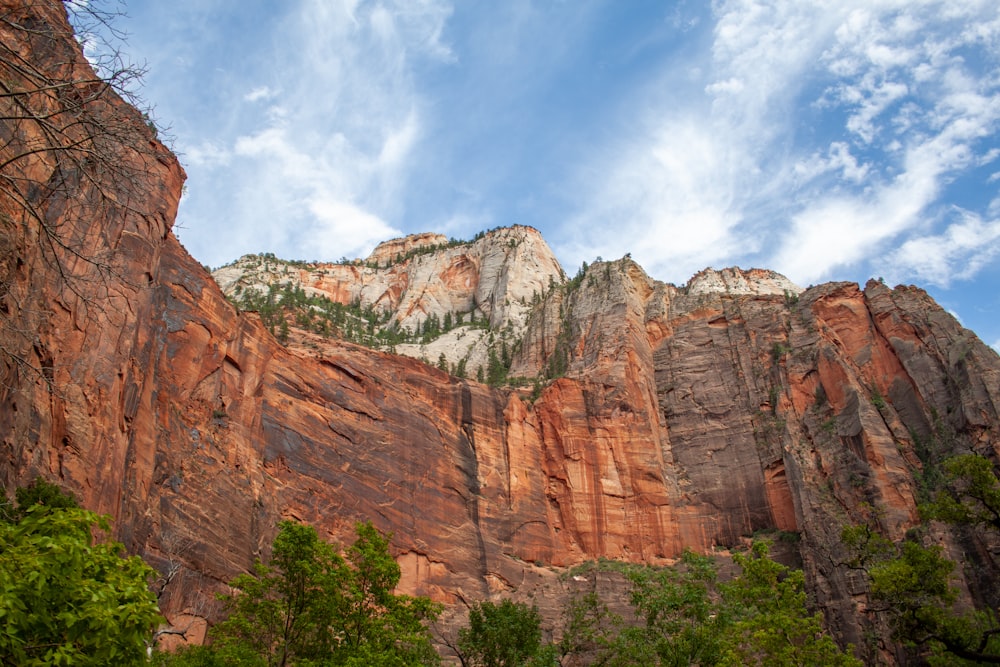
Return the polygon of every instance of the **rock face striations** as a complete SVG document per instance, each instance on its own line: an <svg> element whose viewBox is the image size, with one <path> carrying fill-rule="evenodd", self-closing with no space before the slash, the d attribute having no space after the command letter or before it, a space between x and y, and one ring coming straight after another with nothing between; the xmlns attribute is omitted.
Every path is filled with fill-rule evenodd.
<svg viewBox="0 0 1000 667"><path fill-rule="evenodd" d="M108 91L93 100L93 76L72 39L61 2L20 4L0 0L0 12L18 19L0 26L0 42L85 97L48 97L39 83L31 95L4 97L5 114L0 152L0 392L1 480L9 489L42 474L74 491L87 506L112 515L120 540L159 569L161 605L172 622L217 615L211 594L265 553L282 516L308 521L331 539L349 538L354 520L368 519L392 534L406 589L451 603L532 588L548 570L602 557L659 563L689 549L729 548L759 530L792 532L813 593L841 637L860 643L862 585L835 568L841 525L870 519L896 539L915 523L922 468L947 453L973 450L997 459L1000 358L917 288L837 283L802 290L774 272L707 269L681 288L653 280L631 259L594 263L568 281L536 230L520 227L496 230L466 244L430 234L385 243L363 262L301 266L249 257L215 274L228 293L290 281L304 293L380 312L379 328L415 329L433 315L476 316L481 359L500 341L508 344L507 377L529 378L528 387L489 387L411 358L321 335L291 319L289 345L280 345L256 314L233 308L211 276L183 250L170 231L184 175L175 158L155 140L139 115ZM129 178L106 181L90 161L66 161L67 149L32 150L49 140L37 110L81 100L84 114L121 124L121 132L94 140ZM422 346L439 342L453 364L469 356L457 335L474 336L465 319ZM988 569L990 561L962 536L941 532L949 548ZM67 120L67 142L84 126Z"/></svg>

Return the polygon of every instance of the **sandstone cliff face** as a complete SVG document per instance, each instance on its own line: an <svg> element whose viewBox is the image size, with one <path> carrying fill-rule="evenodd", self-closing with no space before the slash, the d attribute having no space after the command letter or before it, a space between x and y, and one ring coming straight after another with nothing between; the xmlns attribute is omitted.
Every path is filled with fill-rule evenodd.
<svg viewBox="0 0 1000 667"><path fill-rule="evenodd" d="M165 614L177 624L217 616L211 594L266 553L280 517L309 521L331 540L349 538L354 520L369 519L392 537L407 590L457 604L512 590L555 596L565 589L549 569L601 557L658 562L689 548L704 551L736 545L755 531L777 529L801 533L798 550L813 592L837 632L859 644L862 638L855 606L865 591L832 564L839 559L837 534L842 524L871 517L891 536L901 536L915 519L916 477L927 451L978 451L997 459L1000 358L917 288L830 283L802 291L774 273L733 269L703 272L683 288L654 281L629 259L596 263L577 279L565 281L534 230L513 228L385 267L383 262L438 242L438 237L394 242L360 265L297 269L300 284L344 300L386 307L403 323L441 308L481 308L495 327L523 323L510 374L548 378L533 401L530 390L495 389L450 375L413 359L299 332L287 348L278 344L253 313L237 313L208 273L182 249L170 231L184 175L174 158L150 136L139 115L114 100L87 107L89 113L127 119L129 141L108 144L119 164L134 165L128 200L144 204L123 206L76 165L76 179L60 179L56 151L8 161L40 136L31 121L4 125L0 362L0 480L10 488L41 474L75 491L86 506L113 515L119 538L164 573L158 585ZM27 6L0 0L31 32L2 28L0 36L54 75L89 77L57 3ZM410 294L418 275L432 293ZM968 545L945 534L958 551Z"/></svg>
<svg viewBox="0 0 1000 667"><path fill-rule="evenodd" d="M452 367L463 361L471 374L486 367L490 349L499 338L512 343L521 337L531 307L545 291L564 280L561 267L538 231L525 225L492 230L471 241L451 241L438 234L418 234L381 243L367 259L335 264L309 264L250 255L215 271L213 277L231 299L251 289L265 294L273 286L299 287L308 295L325 297L335 302L370 309L381 316L376 328L417 333L433 316L438 324L454 317L455 327L422 342L419 337L380 346L410 357L436 360L442 355ZM487 335L482 326L468 325L473 319L487 324L493 335Z"/></svg>

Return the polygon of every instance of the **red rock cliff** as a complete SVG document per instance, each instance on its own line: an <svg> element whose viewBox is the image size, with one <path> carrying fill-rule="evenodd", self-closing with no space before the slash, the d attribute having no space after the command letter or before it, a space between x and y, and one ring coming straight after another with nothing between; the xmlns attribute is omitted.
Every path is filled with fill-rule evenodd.
<svg viewBox="0 0 1000 667"><path fill-rule="evenodd" d="M1000 358L917 288L828 284L798 294L770 272L704 273L687 288L654 282L630 259L593 264L582 278L550 292L532 313L512 371L535 376L558 354L566 370L531 403L526 392L498 390L448 375L415 360L334 342L309 355L279 346L252 314L239 314L170 232L184 175L175 158L152 137L139 114L97 84L71 38L61 3L0 2L5 63L21 57L45 77L68 82L72 94L50 96L30 73L7 71L4 81L34 92L6 97L0 158L0 353L0 480L10 488L41 474L75 491L87 506L113 515L119 538L163 572L161 601L168 616L213 617L212 592L265 553L281 516L310 521L330 538L347 538L356 519L371 519L392 538L409 590L449 601L478 599L492 592L533 586L540 573L534 561L559 567L598 557L656 561L683 551L731 545L760 529L801 532L799 550L813 590L835 626L857 642L852 582L830 568L840 526L877 507L885 530L898 537L914 522L918 442L997 456ZM90 141L99 150L97 163L69 148ZM94 122L79 124L69 112L45 115L70 104Z"/></svg>

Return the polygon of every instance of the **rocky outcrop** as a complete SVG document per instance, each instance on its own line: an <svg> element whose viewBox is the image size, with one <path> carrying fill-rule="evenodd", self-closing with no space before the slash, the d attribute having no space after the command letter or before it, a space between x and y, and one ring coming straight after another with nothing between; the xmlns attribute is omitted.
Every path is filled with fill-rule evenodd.
<svg viewBox="0 0 1000 667"><path fill-rule="evenodd" d="M110 96L84 108L97 119L124 118L131 131L105 144L109 163L132 169L115 194L88 162L62 163L59 151L25 152L44 137L33 120L3 126L0 339L0 479L9 489L41 474L73 490L87 506L112 515L119 538L163 573L157 585L165 613L176 623L217 618L211 593L266 553L279 518L309 521L331 540L349 538L354 520L369 519L392 536L407 590L457 604L500 593L560 595L552 570L600 557L659 562L690 548L703 551L733 547L758 531L792 532L813 593L841 637L860 643L859 584L837 568L840 525L867 518L896 538L915 523L920 470L935 453L975 450L997 459L1000 358L917 288L834 283L802 291L775 273L734 269L702 273L682 288L653 280L631 259L597 263L567 282L536 231L516 226L464 244L439 246L440 236L395 243L364 263L304 267L261 257L262 275L287 272L302 286L337 299L386 308L401 324L440 310L478 308L495 328L522 321L510 374L539 379L537 388L494 388L447 374L419 361L299 330L287 347L278 344L255 313L236 311L208 273L183 250L170 231L184 176L179 166L130 108ZM19 13L0 36L45 72L92 81L58 4L0 2L4 14ZM256 284L242 274L217 272L218 280ZM969 546L967 556L985 572L990 566Z"/></svg>
<svg viewBox="0 0 1000 667"><path fill-rule="evenodd" d="M212 273L228 297L238 298L250 289L263 294L274 287L294 286L310 296L318 296L375 313L374 321L363 323L374 333L388 330L405 335L393 335L390 342L371 339L375 347L411 357L437 361L442 355L453 368L461 362L471 375L487 365L491 348L513 343L521 336L529 313L542 294L564 280L562 269L538 231L528 226L493 229L471 241L449 240L439 234L418 234L381 243L367 259L335 264L290 262L269 256L249 255ZM432 336L419 336L432 317L439 330ZM493 333L484 335L484 325Z"/></svg>
<svg viewBox="0 0 1000 667"><path fill-rule="evenodd" d="M449 241L439 234L418 234L380 244L366 260L340 264L289 262L272 257L249 255L212 273L225 294L234 296L247 289L267 290L271 285L291 285L302 288L306 293L326 297L338 303L369 307L384 313L392 326L414 330L432 314L442 321L447 314L485 318L493 329L511 328L521 331L533 300L563 280L563 271L538 230L525 226L493 229L473 241Z"/></svg>
<svg viewBox="0 0 1000 667"><path fill-rule="evenodd" d="M773 271L760 269L742 270L738 268L730 268L719 270L708 268L693 276L686 285L686 293L691 294L725 293L732 295L763 295L767 294L778 295L799 295L803 290L785 277Z"/></svg>

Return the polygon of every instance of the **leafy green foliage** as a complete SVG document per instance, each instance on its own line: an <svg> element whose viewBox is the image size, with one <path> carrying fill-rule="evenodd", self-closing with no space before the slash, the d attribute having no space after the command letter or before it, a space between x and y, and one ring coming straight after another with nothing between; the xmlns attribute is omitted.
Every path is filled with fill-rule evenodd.
<svg viewBox="0 0 1000 667"><path fill-rule="evenodd" d="M307 656L312 651L320 652L331 649L332 637L326 634L315 635L327 622L332 611L327 596L338 587L336 580L344 562L330 545L321 541L313 528L290 522L283 522L273 545L272 562L268 565L258 562L252 574L240 575L229 584L240 592L225 599L229 613L227 620L213 628L213 635L222 648L246 647L255 654L264 657L268 666L288 664L289 659Z"/></svg>
<svg viewBox="0 0 1000 667"><path fill-rule="evenodd" d="M369 523L356 524L357 539L344 556L319 538L313 527L287 521L281 523L270 564L257 563L253 573L239 576L231 584L238 592L225 598L230 613L227 619L213 629L214 649L179 657L202 661L181 664L259 664L267 666L305 664L342 665L432 665L438 661L425 622L435 619L441 609L429 599L393 594L400 577L400 569L389 553L388 540Z"/></svg>
<svg viewBox="0 0 1000 667"><path fill-rule="evenodd" d="M400 568L389 552L389 540L369 523L359 523L356 528L358 539L348 550L347 558L352 567L346 572L342 603L337 611L343 620L343 629L338 653L346 658L343 664L372 665L427 665L436 663L439 657L433 648L425 622L434 620L440 612L440 606L423 597L415 597L392 593L400 578Z"/></svg>
<svg viewBox="0 0 1000 667"><path fill-rule="evenodd" d="M890 618L896 638L913 647L921 647L944 664L962 664L960 660L969 660L976 664L983 662L1000 663L1000 628L992 611L961 610L956 607L957 592L949 580L955 564L946 558L941 547L936 545L926 547L916 542L906 541L901 544L895 556L874 565L869 571L872 598Z"/></svg>
<svg viewBox="0 0 1000 667"><path fill-rule="evenodd" d="M720 610L710 594L716 580L715 568L707 557L685 552L680 567L659 569L640 567L632 567L626 574L633 586L631 601L643 624L624 628L614 647L614 655L608 664L613 665L646 664L662 665L716 664L720 658L725 636L724 630L729 615Z"/></svg>
<svg viewBox="0 0 1000 667"><path fill-rule="evenodd" d="M757 541L748 555L736 554L734 559L743 572L731 582L721 585L724 613L733 619L721 664L738 665L756 664L777 666L810 665L862 665L851 654L842 652L829 635L823 632L821 613L811 614L807 610L803 571L791 570L767 557L767 543Z"/></svg>
<svg viewBox="0 0 1000 667"><path fill-rule="evenodd" d="M154 667L263 667L267 665L266 660L244 645L235 644L222 646L217 645L207 646L191 645L182 647L173 652L158 652L154 653L150 664Z"/></svg>
<svg viewBox="0 0 1000 667"><path fill-rule="evenodd" d="M15 503L10 503L6 498L6 494L0 486L0 521L13 522L20 521L25 515L28 509L36 505L48 509L60 509L79 508L78 504L74 497L56 485L48 482L39 477L25 487L18 487L15 492Z"/></svg>
<svg viewBox="0 0 1000 667"><path fill-rule="evenodd" d="M554 665L554 648L542 645L541 620L537 608L503 599L499 605L486 601L473 605L469 612L469 626L459 631L458 648L463 664L469 667L518 667L526 665Z"/></svg>
<svg viewBox="0 0 1000 667"><path fill-rule="evenodd" d="M624 621L620 615L612 613L596 592L590 592L580 596L572 598L564 611L564 626L559 648L562 655L591 656L606 655L624 626Z"/></svg>
<svg viewBox="0 0 1000 667"><path fill-rule="evenodd" d="M940 545L925 545L917 541L919 530L901 544L895 544L867 526L848 526L842 533L842 541L851 550L852 556L846 563L849 567L862 569L868 574L874 610L888 619L896 639L915 650L934 664L1000 664L1000 627L995 610L966 609L957 603L958 594L950 580L956 564L948 559ZM1000 530L1000 484L993 464L986 458L976 455L964 455L945 460L934 473L937 481L932 499L920 507L923 518Z"/></svg>
<svg viewBox="0 0 1000 667"><path fill-rule="evenodd" d="M137 556L123 557L123 545L112 541L94 539L94 531L110 532L108 518L77 507L75 501L51 485L39 481L17 493L18 507L0 523L0 663L12 665L139 665L145 661L147 644L160 617L156 600L147 583L155 573Z"/></svg>
<svg viewBox="0 0 1000 667"><path fill-rule="evenodd" d="M952 523L987 526L1000 532L1000 480L991 461L979 455L970 454L952 458L944 462L945 477L944 488L935 495L932 501L921 506L921 514L927 519L935 519Z"/></svg>
<svg viewBox="0 0 1000 667"><path fill-rule="evenodd" d="M631 601L638 623L627 623L607 610L593 593L575 601L566 612L567 623L561 647L564 654L590 654L595 663L612 667L631 665L672 666L709 665L861 665L849 652L843 652L822 629L822 616L808 612L803 572L789 569L767 557L767 542L755 542L750 553L733 556L742 573L729 582L719 583L712 559L687 552L677 567L667 568L619 564L612 566L624 574L631 585Z"/></svg>

